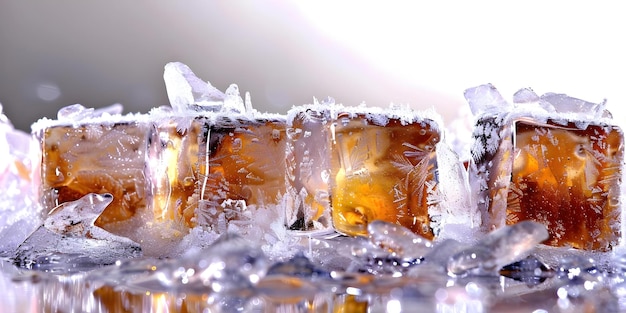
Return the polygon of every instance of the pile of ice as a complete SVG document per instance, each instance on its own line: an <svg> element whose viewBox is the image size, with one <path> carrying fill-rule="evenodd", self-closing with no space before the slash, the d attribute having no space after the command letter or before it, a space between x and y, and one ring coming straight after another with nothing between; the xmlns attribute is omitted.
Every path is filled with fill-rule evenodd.
<svg viewBox="0 0 626 313"><path fill-rule="evenodd" d="M522 88L513 95L512 102L507 101L492 84L487 84L467 89L464 94L475 117L496 116L501 117L504 121L519 118L531 118L540 123L544 123L548 120L565 125L569 122L575 122L578 128L583 129L591 122L604 122L611 125L612 117L606 107L606 100L600 103L594 103L572 97L565 94L553 93L547 93L539 96L530 88Z"/></svg>
<svg viewBox="0 0 626 313"><path fill-rule="evenodd" d="M0 103L0 191L0 239L0 256L5 255L16 248L41 222L39 215L41 210L37 196L38 188L37 184L40 164L40 150L38 142L28 134L14 128L2 111L2 106Z"/></svg>

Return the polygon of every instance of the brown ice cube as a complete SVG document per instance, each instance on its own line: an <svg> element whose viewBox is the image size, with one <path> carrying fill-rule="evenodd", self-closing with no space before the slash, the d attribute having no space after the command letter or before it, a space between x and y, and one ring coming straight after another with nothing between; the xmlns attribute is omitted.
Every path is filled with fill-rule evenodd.
<svg viewBox="0 0 626 313"><path fill-rule="evenodd" d="M53 125L41 129L37 135L41 141L43 153L42 158L42 193L45 213L61 203L77 200L90 193L109 193L113 195L113 201L96 221L96 226L105 226L111 223L127 220L135 215L137 211L147 206L149 199L146 165L151 127L148 123L130 121L111 123L86 123L78 125Z"/></svg>
<svg viewBox="0 0 626 313"><path fill-rule="evenodd" d="M409 122L400 118L388 117L383 113L346 113L338 114L331 127L331 170L330 189L333 225L337 231L351 235L366 235L368 223L375 220L381 220L401 225L429 239L433 238L434 234L430 226L430 216L428 210L428 195L436 189L436 159L435 146L440 140L440 134L434 121L427 119L415 119Z"/></svg>
<svg viewBox="0 0 626 313"><path fill-rule="evenodd" d="M436 188L436 170L435 145L441 139L435 122L429 119L416 118L413 111L402 117L381 109L351 109L338 105L317 105L295 107L289 113L287 156L287 168L289 192L294 201L287 208L287 226L293 230L316 230L333 228L340 232L351 235L367 235L367 223L377 219L399 224L429 238L434 235L430 225L427 198Z"/></svg>
<svg viewBox="0 0 626 313"><path fill-rule="evenodd" d="M195 224L214 223L217 215L226 207L233 209L239 209L248 205L254 205L258 207L266 207L279 204L285 193L285 155L286 125L284 117L276 115L265 117L229 117L224 115L217 117L205 125L200 136L198 168L198 181L196 185L196 195L198 199L199 207L195 215Z"/></svg>
<svg viewBox="0 0 626 313"><path fill-rule="evenodd" d="M620 237L621 220L619 206L620 182L623 158L623 132L619 127L603 123L584 123L549 119L544 123L527 118L506 119L489 117L478 121L475 134L476 142L474 148L475 165L472 179L482 183L478 204L483 213L483 224L487 230L524 220L534 220L547 226L551 237L544 243L555 246L568 246L586 250L607 251L616 246Z"/></svg>

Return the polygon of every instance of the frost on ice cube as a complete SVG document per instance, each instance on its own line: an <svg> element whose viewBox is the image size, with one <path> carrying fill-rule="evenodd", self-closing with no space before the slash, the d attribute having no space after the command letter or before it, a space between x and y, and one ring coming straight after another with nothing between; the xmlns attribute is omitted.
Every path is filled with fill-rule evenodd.
<svg viewBox="0 0 626 313"><path fill-rule="evenodd" d="M42 123L40 129L35 130L35 135L41 141L43 155L41 169L42 188L44 212L48 212L59 204L77 200L90 193L111 193L114 198L112 203L99 217L96 224L104 227L108 224L126 220L132 217L141 209L147 206L149 187L146 169L146 163L152 130L151 125L134 116L116 116L83 120L71 121L71 126L63 121L46 124Z"/></svg>
<svg viewBox="0 0 626 313"><path fill-rule="evenodd" d="M23 242L18 248L13 261L21 266L43 270L58 271L85 270L95 266L113 264L118 260L141 256L141 249L139 245L127 238L114 235L95 225L95 221L98 217L113 200L112 195L108 194L101 195L90 193L78 200L64 203L52 210L42 225Z"/></svg>
<svg viewBox="0 0 626 313"><path fill-rule="evenodd" d="M478 196L477 203L481 212L484 229L488 230L524 220L534 220L547 226L551 237L545 243L554 246L567 246L587 250L607 251L618 244L621 231L621 215L619 207L620 185L623 168L624 133L605 112L603 104L593 104L563 95L549 94L539 97L533 96L529 90L517 92L515 104L498 112L479 112L474 134L474 143L472 147L473 163L470 169L470 179L474 191ZM493 97L487 97L486 102L490 103Z"/></svg>
<svg viewBox="0 0 626 313"><path fill-rule="evenodd" d="M451 257L448 262L448 270L451 274L458 275L463 275L468 273L479 274L496 274L504 266L520 260L524 258L540 243L549 237L545 226L539 223L531 221L523 221L516 224L503 227L492 232L472 246L459 252Z"/></svg>

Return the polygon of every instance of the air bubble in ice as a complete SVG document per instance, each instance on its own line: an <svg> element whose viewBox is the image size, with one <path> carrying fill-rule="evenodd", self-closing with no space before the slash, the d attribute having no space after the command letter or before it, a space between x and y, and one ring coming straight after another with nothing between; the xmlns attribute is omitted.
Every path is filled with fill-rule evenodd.
<svg viewBox="0 0 626 313"><path fill-rule="evenodd" d="M461 275L470 273L483 274L496 274L499 269L506 265L520 260L529 255L536 245L546 240L549 236L545 226L537 222L526 220L513 225L503 227L492 232L473 246L462 251L452 256L448 262L448 272L455 275Z"/></svg>
<svg viewBox="0 0 626 313"><path fill-rule="evenodd" d="M223 93L209 83L198 78L188 66L179 62L172 62L165 65L164 74L164 79L169 100L172 107L179 112L183 112L192 108L199 111L218 111L221 109L225 96Z"/></svg>
<svg viewBox="0 0 626 313"><path fill-rule="evenodd" d="M114 235L94 225L96 219L113 200L110 194L100 195L91 193L75 201L64 203L55 208L41 226L26 239L18 248L15 255L14 262L21 266L46 270L63 271L75 270L77 265L72 262L58 262L54 261L71 259L80 261L82 268L111 264L118 260L141 256L141 249L139 245L127 238Z"/></svg>
<svg viewBox="0 0 626 313"><path fill-rule="evenodd" d="M487 84L468 89L463 93L470 106L472 113L476 116L484 114L495 115L500 112L506 112L513 108L511 104L507 102L492 84Z"/></svg>

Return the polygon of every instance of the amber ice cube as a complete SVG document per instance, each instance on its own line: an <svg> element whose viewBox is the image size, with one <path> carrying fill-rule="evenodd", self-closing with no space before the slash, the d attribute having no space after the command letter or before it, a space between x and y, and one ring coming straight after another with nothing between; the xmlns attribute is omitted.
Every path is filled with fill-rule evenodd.
<svg viewBox="0 0 626 313"><path fill-rule="evenodd" d="M330 229L332 225L330 213L329 187L328 182L330 174L330 143L329 139L330 113L328 106L300 106L292 109L288 114L288 120L286 154L286 168L288 192L291 200L286 207L286 226L292 230L321 230Z"/></svg>
<svg viewBox="0 0 626 313"><path fill-rule="evenodd" d="M42 158L42 195L45 213L61 203L77 200L90 193L109 193L113 195L113 201L96 221L96 225L104 227L108 224L126 220L134 216L136 212L147 206L149 192L147 183L146 164L151 127L148 123L136 122L100 123L93 122L75 126L56 125L41 129L37 135L41 141L43 153Z"/></svg>
<svg viewBox="0 0 626 313"><path fill-rule="evenodd" d="M238 117L218 116L210 122L205 123L198 148L199 158L196 192L198 207L195 216L195 225L215 224L221 213L225 213L227 219L237 219L238 211L253 204L258 208L279 205L285 193L285 155L286 123L284 117L276 115L264 117L249 118L244 116Z"/></svg>
<svg viewBox="0 0 626 313"><path fill-rule="evenodd" d="M367 223L374 220L381 220L401 225L408 228L415 233L431 239L435 236L430 226L427 197L436 187L436 160L435 145L441 138L437 127L432 120L418 120L408 123L398 118L385 119L385 124L380 123L380 116L366 114L340 113L331 128L331 178L330 189L333 224L337 231L351 235L367 235Z"/></svg>
<svg viewBox="0 0 626 313"><path fill-rule="evenodd" d="M578 128L584 123L569 122L565 123L551 120L541 123L528 119L519 118L499 128L499 147L492 153L484 153L482 158L477 158L477 173L486 183L483 193L484 197L480 204L485 215L486 226L492 228L525 220L534 220L547 226L550 236L544 243L553 246L564 246L587 250L606 251L617 245L621 234L621 220L619 206L620 184L623 158L623 132L619 127L600 123ZM484 119L476 126L496 129L497 119ZM509 176L511 181L504 181ZM484 136L479 140L486 141Z"/></svg>

